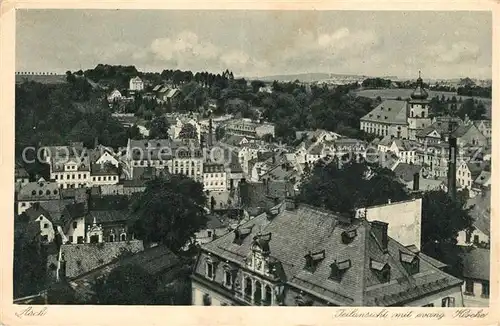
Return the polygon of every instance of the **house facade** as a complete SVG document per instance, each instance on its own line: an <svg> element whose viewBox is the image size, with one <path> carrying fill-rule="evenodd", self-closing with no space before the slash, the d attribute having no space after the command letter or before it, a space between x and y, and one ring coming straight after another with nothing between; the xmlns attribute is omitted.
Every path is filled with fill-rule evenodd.
<svg viewBox="0 0 500 326"><path fill-rule="evenodd" d="M387 235L387 223L338 216L330 212L304 205L297 206L294 201L289 200L240 225L234 230L202 246L192 277L192 295L193 305L317 306L463 306L461 289L462 281L443 272L432 259L412 246L404 246ZM396 259L387 260L387 252Z"/></svg>
<svg viewBox="0 0 500 326"><path fill-rule="evenodd" d="M223 191L227 190L227 173L224 164L210 163L204 163L203 166L203 181L204 189L210 191Z"/></svg>
<svg viewBox="0 0 500 326"><path fill-rule="evenodd" d="M134 91L143 91L144 89L144 83L140 77L137 76L129 80L129 90Z"/></svg>

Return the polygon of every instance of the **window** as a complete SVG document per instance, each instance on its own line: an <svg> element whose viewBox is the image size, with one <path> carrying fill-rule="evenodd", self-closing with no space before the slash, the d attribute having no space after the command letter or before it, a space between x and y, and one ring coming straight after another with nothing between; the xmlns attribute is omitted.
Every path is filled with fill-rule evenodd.
<svg viewBox="0 0 500 326"><path fill-rule="evenodd" d="M470 231L466 230L465 233L465 238L466 236L465 241L466 243L470 243L471 241L471 237L472 235Z"/></svg>
<svg viewBox="0 0 500 326"><path fill-rule="evenodd" d="M232 285L232 274L230 270L225 270L224 275L224 285L227 287L231 287Z"/></svg>
<svg viewBox="0 0 500 326"><path fill-rule="evenodd" d="M211 262L207 262L206 265L206 277L213 280L214 278L214 264Z"/></svg>
<svg viewBox="0 0 500 326"><path fill-rule="evenodd" d="M72 243L73 243L73 236L69 236L69 242Z"/></svg>
<svg viewBox="0 0 500 326"><path fill-rule="evenodd" d="M67 180L70 179L70 175L66 175L66 178Z"/></svg>
<svg viewBox="0 0 500 326"><path fill-rule="evenodd" d="M77 227L77 222L75 222L77 221L73 222L73 229L76 229Z"/></svg>
<svg viewBox="0 0 500 326"><path fill-rule="evenodd" d="M81 174L78 174L78 179L81 179Z"/></svg>
<svg viewBox="0 0 500 326"><path fill-rule="evenodd" d="M482 291L481 296L487 298L489 297L489 281L483 281L482 284Z"/></svg>
<svg viewBox="0 0 500 326"><path fill-rule="evenodd" d="M211 303L211 298L209 294L204 294L203 297L203 305L206 306L210 306L212 302Z"/></svg>
<svg viewBox="0 0 500 326"><path fill-rule="evenodd" d="M75 179L75 175L73 173L72 178L73 179Z"/></svg>
<svg viewBox="0 0 500 326"><path fill-rule="evenodd" d="M44 223L44 227L45 229L49 227L49 224L48 223Z"/></svg>
<svg viewBox="0 0 500 326"><path fill-rule="evenodd" d="M109 242L114 242L114 238L115 238L114 234L110 234L109 237Z"/></svg>
<svg viewBox="0 0 500 326"><path fill-rule="evenodd" d="M213 234L211 230L208 230L207 233L208 237L212 237Z"/></svg>
<svg viewBox="0 0 500 326"><path fill-rule="evenodd" d="M21 204L21 207L25 207L26 205L25 201L24 203L23 201Z"/></svg>
<svg viewBox="0 0 500 326"><path fill-rule="evenodd" d="M479 235L474 235L474 238L473 243L475 244L479 244Z"/></svg>
<svg viewBox="0 0 500 326"><path fill-rule="evenodd" d="M126 234L124 233L122 235L121 233L120 239L121 237L121 241L126 241Z"/></svg>
<svg viewBox="0 0 500 326"><path fill-rule="evenodd" d="M446 297L442 299L442 307L455 307L455 298L453 297Z"/></svg>

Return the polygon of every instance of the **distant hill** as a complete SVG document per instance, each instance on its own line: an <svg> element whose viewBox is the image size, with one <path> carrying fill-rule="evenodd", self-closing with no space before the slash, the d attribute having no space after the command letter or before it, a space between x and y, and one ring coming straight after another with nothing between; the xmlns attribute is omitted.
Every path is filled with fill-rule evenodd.
<svg viewBox="0 0 500 326"><path fill-rule="evenodd" d="M339 78L350 77L354 77L359 78L364 76L358 75L337 74L321 73L304 73L300 74L280 75L265 76L261 77L250 77L246 79L259 80L269 82L276 80L281 81L293 81L298 80L302 82L310 82L321 81L330 79L338 77Z"/></svg>

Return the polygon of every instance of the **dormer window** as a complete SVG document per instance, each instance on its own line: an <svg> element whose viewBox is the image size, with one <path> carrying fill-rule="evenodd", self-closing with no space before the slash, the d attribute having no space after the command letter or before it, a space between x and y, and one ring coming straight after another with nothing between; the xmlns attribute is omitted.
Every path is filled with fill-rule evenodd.
<svg viewBox="0 0 500 326"><path fill-rule="evenodd" d="M391 108L389 106L388 111L391 111Z"/></svg>
<svg viewBox="0 0 500 326"><path fill-rule="evenodd" d="M417 255L413 254L405 253L400 251L400 260L408 274L413 275L418 273L419 271L419 258Z"/></svg>
<svg viewBox="0 0 500 326"><path fill-rule="evenodd" d="M331 270L330 274L329 279L339 282L341 281L343 276L347 270L351 267L351 261L349 260L346 260L338 262L336 260L334 263L330 265Z"/></svg>
<svg viewBox="0 0 500 326"><path fill-rule="evenodd" d="M386 263L381 262L371 259L370 260L370 267L377 277L381 283L386 283L390 281L390 266Z"/></svg>
<svg viewBox="0 0 500 326"><path fill-rule="evenodd" d="M354 230L349 230L342 232L341 237L342 237L342 241L344 244L348 244L352 242L353 241L357 234L357 233L356 229L352 229Z"/></svg>
<svg viewBox="0 0 500 326"><path fill-rule="evenodd" d="M382 112L384 109L384 107L381 107Z"/></svg>
<svg viewBox="0 0 500 326"><path fill-rule="evenodd" d="M252 227L240 228L238 228L234 230L235 236L233 243L236 243L240 245L243 241L252 231L253 225Z"/></svg>
<svg viewBox="0 0 500 326"><path fill-rule="evenodd" d="M306 261L305 268L307 270L312 273L314 273L318 265L324 260L325 256L325 249L321 251L312 253L313 252L310 252L306 255L304 256Z"/></svg>
<svg viewBox="0 0 500 326"><path fill-rule="evenodd" d="M205 275L208 279L213 280L215 277L215 269L216 265L215 262L209 259L206 260L205 271Z"/></svg>

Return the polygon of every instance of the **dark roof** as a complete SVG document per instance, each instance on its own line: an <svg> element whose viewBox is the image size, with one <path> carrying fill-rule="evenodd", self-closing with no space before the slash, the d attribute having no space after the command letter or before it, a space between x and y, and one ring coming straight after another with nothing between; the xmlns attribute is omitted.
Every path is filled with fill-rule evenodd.
<svg viewBox="0 0 500 326"><path fill-rule="evenodd" d="M123 183L123 187L146 187L147 180L139 179L134 179L132 180L124 180Z"/></svg>
<svg viewBox="0 0 500 326"><path fill-rule="evenodd" d="M25 168L20 168L16 167L15 170L15 178L29 178L29 175Z"/></svg>
<svg viewBox="0 0 500 326"><path fill-rule="evenodd" d="M53 200L44 202L40 202L40 206L47 211L50 215L53 221L60 221L61 217L66 206L66 205L74 203L72 199L63 199L61 200Z"/></svg>
<svg viewBox="0 0 500 326"><path fill-rule="evenodd" d="M417 100L423 100L427 99L429 95L428 94L426 90L425 90L423 86L423 82L421 78L419 77L417 80L417 86L410 96L411 96L412 99Z"/></svg>
<svg viewBox="0 0 500 326"><path fill-rule="evenodd" d="M480 280L490 280L490 250L481 248L473 247L469 247L464 249L464 253L462 253L463 265L463 276L466 278Z"/></svg>
<svg viewBox="0 0 500 326"><path fill-rule="evenodd" d="M114 260L108 264L99 266L72 280L71 284L80 295L92 294L93 290L92 284L96 278L108 275L112 270L126 266L133 265L139 266L153 277L167 273L170 278L175 277L182 267L182 260L167 248L163 246L158 246L146 249L119 259Z"/></svg>
<svg viewBox="0 0 500 326"><path fill-rule="evenodd" d="M491 211L491 190L484 190L483 193L469 200L467 204L472 207L470 214L474 219L473 226L477 229L483 233L488 236L490 235Z"/></svg>
<svg viewBox="0 0 500 326"><path fill-rule="evenodd" d="M92 164L91 169L91 175L118 175L118 169L117 167L113 165L108 163L109 164Z"/></svg>
<svg viewBox="0 0 500 326"><path fill-rule="evenodd" d="M61 198L60 190L58 184L54 182L40 181L36 182L30 182L24 185L19 191L17 198L21 201L51 200L53 200Z"/></svg>
<svg viewBox="0 0 500 326"><path fill-rule="evenodd" d="M278 214L271 218L266 214L262 214L241 225L240 228L252 227L249 235L235 242L235 233L231 232L213 241L202 246L202 259L208 256L207 252L245 267L245 259L251 254L254 236L269 234L270 260L282 267L282 275L275 275L283 282L313 296L324 299L334 304L345 306L386 306L397 305L452 286L459 286L462 281L447 274L435 267L424 259L420 259L419 272L413 275L408 274L400 259L400 254L415 255L412 251L391 238L388 239L387 253L381 248L381 244L377 239L372 224L363 219L355 219L346 224L345 218L333 213L303 204L292 210L283 209L283 204ZM376 275L376 271L369 269L371 260L390 267L390 283L382 283ZM350 261L350 267L344 271L340 282L330 280L332 263ZM313 272L305 269L305 256L309 253L318 253L324 251L324 256ZM356 230L353 240L346 245L343 241L343 232ZM204 264L199 264L194 272L204 275Z"/></svg>
<svg viewBox="0 0 500 326"><path fill-rule="evenodd" d="M207 221L206 228L209 229L216 229L225 228L230 225L228 223L217 216L218 215L213 214L209 214L208 216L207 214Z"/></svg>
<svg viewBox="0 0 500 326"><path fill-rule="evenodd" d="M135 240L131 241L123 241L96 243L74 244L65 244L61 245L61 252L64 256L66 263L66 276L71 279L88 272L94 269L109 263L116 259L121 254L126 251L130 251L134 253L145 250L144 249L142 240Z"/></svg>
<svg viewBox="0 0 500 326"><path fill-rule="evenodd" d="M263 211L271 208L288 196L294 195L293 184L289 182L281 180L275 181L271 180L266 182L266 184L259 182L250 182L240 183L240 194L243 207L251 215L256 215Z"/></svg>
<svg viewBox="0 0 500 326"><path fill-rule="evenodd" d="M407 124L407 102L400 100L385 100L370 112L360 119L363 121L367 121L384 123L401 124Z"/></svg>
<svg viewBox="0 0 500 326"><path fill-rule="evenodd" d="M399 163L394 170L394 173L405 182L409 182L413 181L413 178L415 173L419 173L422 167L423 166L413 164L403 163Z"/></svg>
<svg viewBox="0 0 500 326"><path fill-rule="evenodd" d="M40 215L44 215L45 217L51 221L52 221L51 214L40 205L34 204L22 213L20 217L23 222L34 222Z"/></svg>
<svg viewBox="0 0 500 326"><path fill-rule="evenodd" d="M137 217L133 214L132 214L127 210L91 210L86 217L86 223L92 224L94 217L96 220L97 224L103 224L110 223L123 222L131 220L135 220Z"/></svg>

